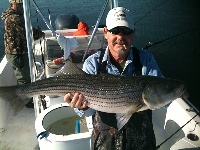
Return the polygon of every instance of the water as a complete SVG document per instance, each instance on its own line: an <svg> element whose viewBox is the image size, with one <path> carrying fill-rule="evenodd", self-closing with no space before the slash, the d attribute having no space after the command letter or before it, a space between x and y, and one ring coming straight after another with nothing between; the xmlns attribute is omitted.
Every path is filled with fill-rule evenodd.
<svg viewBox="0 0 200 150"><path fill-rule="evenodd" d="M51 133L58 135L66 135L75 134L76 132L76 127L75 129L76 123L76 121L79 120L80 122L80 133L88 132L87 125L85 117L80 117L76 115L77 116L73 116L62 119L55 122L48 126L46 129L47 130Z"/></svg>
<svg viewBox="0 0 200 150"><path fill-rule="evenodd" d="M165 77L177 78L185 81L188 86L190 96L189 100L200 110L200 102L198 93L200 88L200 83L199 76L197 73L200 63L200 50L199 46L200 38L200 1L198 0L141 0L119 0L119 6L123 6L134 12L134 22L136 22L136 31L133 45L141 48L148 44L149 41L154 42L159 42L161 43L147 49L153 53ZM76 14L80 21L85 21L91 29L93 24L95 25L104 2L103 0L62 0L62 4L55 0L48 1L41 0L35 0L44 15L48 20L48 8L51 13L52 24L55 29L55 20L58 14L63 14L72 13ZM40 27L43 29L47 29L44 23L37 13L33 5L31 4L32 23L34 27ZM3 31L0 29L0 59L4 53L3 38ZM0 0L0 10L5 10L8 6L8 0ZM105 18L109 8L107 8L101 20L100 24L105 24ZM3 29L3 20L0 23L0 28ZM160 3L161 5L157 7Z"/></svg>

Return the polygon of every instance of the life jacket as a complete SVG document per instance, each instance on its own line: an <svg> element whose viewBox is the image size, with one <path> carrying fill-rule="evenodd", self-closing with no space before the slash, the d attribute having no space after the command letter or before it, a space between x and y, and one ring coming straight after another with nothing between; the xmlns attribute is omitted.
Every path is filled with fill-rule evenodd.
<svg viewBox="0 0 200 150"><path fill-rule="evenodd" d="M75 36L88 35L89 33L89 28L87 24L85 22L81 21L82 22L79 22L78 26L78 30L72 34Z"/></svg>
<svg viewBox="0 0 200 150"><path fill-rule="evenodd" d="M118 131L117 126L116 114L114 113L108 113L97 111L96 112L93 116L93 125L94 129L92 135L92 143L91 145L93 150L155 150L156 148L156 144L152 121L152 113L149 109L145 111L139 112L133 114L130 119L127 123L122 129ZM142 64L140 63L139 50L136 48L132 47L133 51L133 62L135 69L133 73L133 75L142 75ZM106 68L107 63L106 61L102 62L103 56L104 56L105 50L101 50L101 53L99 59L99 66L98 73L107 73Z"/></svg>

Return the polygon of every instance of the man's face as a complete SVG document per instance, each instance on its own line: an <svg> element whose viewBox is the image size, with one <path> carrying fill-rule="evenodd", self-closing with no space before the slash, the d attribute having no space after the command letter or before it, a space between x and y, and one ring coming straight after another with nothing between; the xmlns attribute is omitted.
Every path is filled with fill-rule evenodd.
<svg viewBox="0 0 200 150"><path fill-rule="evenodd" d="M21 13L23 13L23 3L18 3L14 2L13 4L12 2L12 8L18 12Z"/></svg>
<svg viewBox="0 0 200 150"><path fill-rule="evenodd" d="M115 55L119 57L122 56L127 56L128 52L129 53L133 38L134 32L134 30L132 30L126 27L117 27L113 29L109 30L105 27L104 30L104 35L107 40L110 51L112 55Z"/></svg>

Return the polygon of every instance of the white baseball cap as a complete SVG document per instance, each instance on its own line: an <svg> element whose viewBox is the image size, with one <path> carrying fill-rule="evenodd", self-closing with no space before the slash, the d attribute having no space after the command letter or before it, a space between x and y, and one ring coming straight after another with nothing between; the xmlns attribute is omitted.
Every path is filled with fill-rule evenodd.
<svg viewBox="0 0 200 150"><path fill-rule="evenodd" d="M13 2L19 3L23 3L23 0L9 0L9 3L15 3Z"/></svg>
<svg viewBox="0 0 200 150"><path fill-rule="evenodd" d="M108 30L112 29L118 26L122 26L127 27L133 30L134 30L134 24L135 23L131 22L131 15L129 10L125 8L121 7L117 7L112 9L108 12L108 14L106 20L106 25Z"/></svg>

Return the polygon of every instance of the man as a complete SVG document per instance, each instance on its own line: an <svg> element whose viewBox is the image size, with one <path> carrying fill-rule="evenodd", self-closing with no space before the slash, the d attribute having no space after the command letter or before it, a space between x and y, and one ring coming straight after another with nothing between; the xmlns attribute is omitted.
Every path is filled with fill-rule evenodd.
<svg viewBox="0 0 200 150"><path fill-rule="evenodd" d="M83 65L83 69L86 73L90 74L107 73L115 75L131 76L136 75L140 75L163 76L153 56L150 52L143 50L138 50L135 48L131 47L132 42L135 31L134 27L133 22L130 22L131 16L130 12L126 9L122 7L118 7L109 11L106 20L106 26L108 26L104 28L104 35L107 40L108 44L105 53L99 52L92 55L86 59ZM92 109L87 107L87 102L82 102L84 95L80 93L75 93L75 96L69 93L65 95L64 99L71 107L75 108L75 111L81 116L88 116L93 115L93 127L94 127L92 135L92 148L96 150L152 150L156 149L156 144L155 137L153 129L151 112L150 110L134 113L130 119L127 123L122 129L118 131L117 126L117 122L115 114L107 113L96 111ZM103 57L101 61L102 54L103 53ZM139 65L139 71L137 70Z"/></svg>
<svg viewBox="0 0 200 150"><path fill-rule="evenodd" d="M11 63L12 67L14 70L17 80L18 84L23 84L31 82L30 75L29 67L28 54L26 36L25 25L23 13L23 0L9 0L10 4L10 6L7 10L3 12L1 17L4 21L4 25L5 29L4 38L5 52L7 60ZM45 35L41 30L33 28L33 34L34 40L36 40L40 38L45 36ZM32 102L27 104L27 107L33 107L33 103Z"/></svg>

